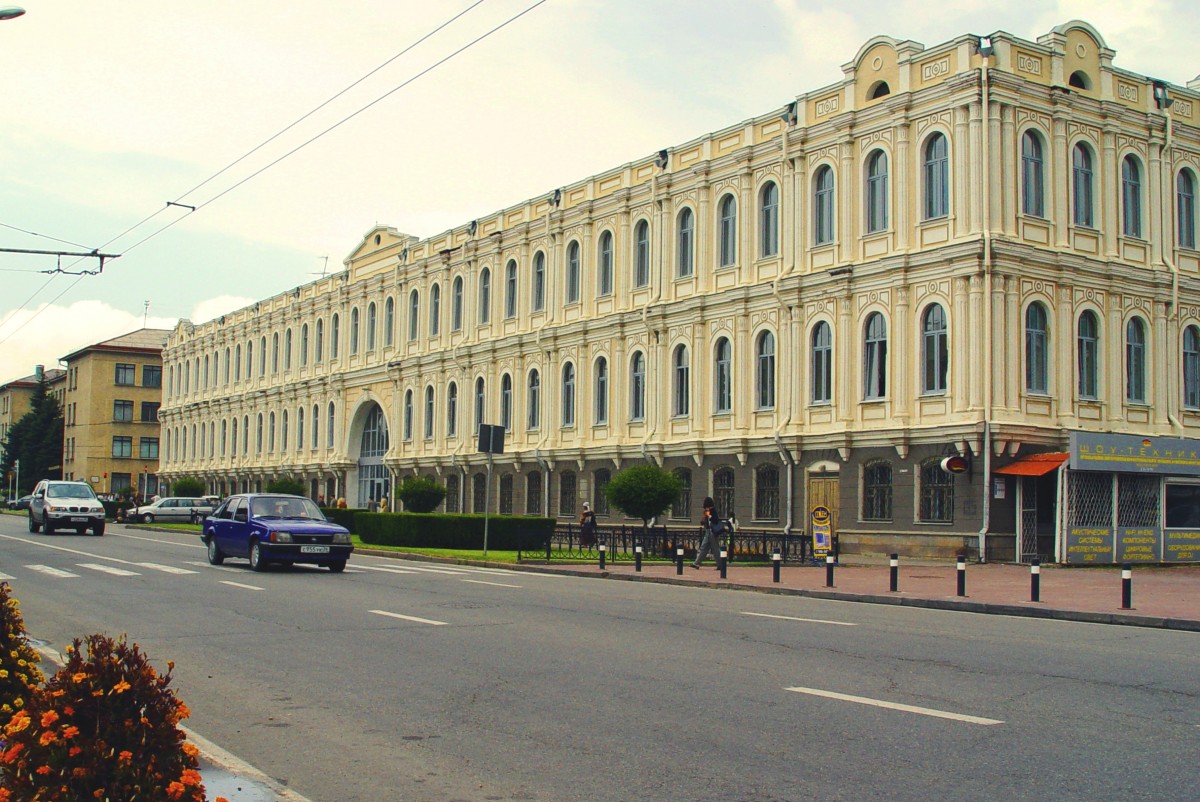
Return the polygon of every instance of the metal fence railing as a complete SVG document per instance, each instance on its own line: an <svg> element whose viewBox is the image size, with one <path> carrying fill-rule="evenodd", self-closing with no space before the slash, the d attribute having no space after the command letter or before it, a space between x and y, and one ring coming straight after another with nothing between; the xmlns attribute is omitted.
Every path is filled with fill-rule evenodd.
<svg viewBox="0 0 1200 802"><path fill-rule="evenodd" d="M547 541L544 536L523 537L518 553L518 560L590 559L598 556L600 544L606 545L606 559L615 562L635 560L636 546L642 545L644 559L675 559L677 548L683 547L686 559L694 559L704 536L698 527L676 528L655 525L646 530L639 526L617 525L596 527L594 536L587 536L578 524L563 524L556 527ZM724 543L731 561L755 561L770 560L773 553L779 551L784 561L801 562L812 560L811 538L798 534L784 534L777 531L747 529L740 526ZM835 556L837 546L835 538L834 544Z"/></svg>

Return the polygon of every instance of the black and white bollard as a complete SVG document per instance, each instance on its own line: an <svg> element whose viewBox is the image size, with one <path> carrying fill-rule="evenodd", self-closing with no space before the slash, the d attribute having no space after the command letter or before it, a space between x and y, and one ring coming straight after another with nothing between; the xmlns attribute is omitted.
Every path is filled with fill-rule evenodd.
<svg viewBox="0 0 1200 802"><path fill-rule="evenodd" d="M599 555L599 570L605 570L606 566L606 545L601 543L598 547Z"/></svg>
<svg viewBox="0 0 1200 802"><path fill-rule="evenodd" d="M1031 573L1030 578L1031 583L1030 598L1030 602L1040 602L1040 560L1035 557L1031 563L1030 569Z"/></svg>
<svg viewBox="0 0 1200 802"><path fill-rule="evenodd" d="M719 551L719 557L718 566L721 579L727 579L727 574L728 552L723 549Z"/></svg>
<svg viewBox="0 0 1200 802"><path fill-rule="evenodd" d="M635 572L642 572L643 548L639 543L635 547Z"/></svg>
<svg viewBox="0 0 1200 802"><path fill-rule="evenodd" d="M960 555L957 559L957 595L960 597L966 597L966 567L965 556Z"/></svg>
<svg viewBox="0 0 1200 802"><path fill-rule="evenodd" d="M1132 571L1130 562L1122 564L1122 600L1121 609L1132 609Z"/></svg>
<svg viewBox="0 0 1200 802"><path fill-rule="evenodd" d="M834 572L835 558L833 554L828 554L826 557L826 587L834 588Z"/></svg>
<svg viewBox="0 0 1200 802"><path fill-rule="evenodd" d="M890 556L890 592L898 592L898 568L899 564L898 553L892 553Z"/></svg>
<svg viewBox="0 0 1200 802"><path fill-rule="evenodd" d="M684 557L684 547L677 547L676 552L676 571L677 575L683 575Z"/></svg>
<svg viewBox="0 0 1200 802"><path fill-rule="evenodd" d="M773 583L780 583L781 579L781 570L782 556L779 551L775 551L772 555L773 567Z"/></svg>

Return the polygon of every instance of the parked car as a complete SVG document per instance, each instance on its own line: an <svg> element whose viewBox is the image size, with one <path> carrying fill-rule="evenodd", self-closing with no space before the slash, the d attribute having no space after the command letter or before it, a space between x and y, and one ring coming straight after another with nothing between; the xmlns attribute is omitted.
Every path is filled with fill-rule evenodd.
<svg viewBox="0 0 1200 802"><path fill-rule="evenodd" d="M37 534L43 527L46 534L51 534L59 528L73 528L80 535L90 528L95 536L103 536L105 529L105 509L89 484L84 482L60 480L42 480L35 488L28 507L28 530Z"/></svg>
<svg viewBox="0 0 1200 802"><path fill-rule="evenodd" d="M219 565L228 557L248 559L253 570L262 572L272 563L304 563L324 566L333 572L342 572L353 549L349 532L346 528L328 521L314 502L304 497L280 494L242 494L229 497L204 521L202 535L210 564Z"/></svg>
<svg viewBox="0 0 1200 802"><path fill-rule="evenodd" d="M9 499L7 502L8 509L17 510L28 510L32 497L32 493L15 499Z"/></svg>
<svg viewBox="0 0 1200 802"><path fill-rule="evenodd" d="M150 504L138 507L127 514L131 520L148 524L157 521L189 521L195 524L213 512L214 506L206 498L190 497L164 497Z"/></svg>

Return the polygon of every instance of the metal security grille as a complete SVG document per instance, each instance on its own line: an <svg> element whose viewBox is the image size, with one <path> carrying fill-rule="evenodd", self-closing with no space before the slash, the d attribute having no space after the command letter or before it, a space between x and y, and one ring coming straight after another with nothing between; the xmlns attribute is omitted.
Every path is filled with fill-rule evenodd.
<svg viewBox="0 0 1200 802"><path fill-rule="evenodd" d="M1131 474L1117 474L1118 498L1118 527L1158 527L1161 521L1160 500L1161 479L1157 476L1147 476Z"/></svg>
<svg viewBox="0 0 1200 802"><path fill-rule="evenodd" d="M1068 493L1069 527L1074 528L1111 528L1113 519L1113 475L1105 473L1092 473L1071 471L1068 476Z"/></svg>
<svg viewBox="0 0 1200 802"><path fill-rule="evenodd" d="M1020 523L1021 549L1020 558L1021 562L1030 562L1037 554L1037 479L1033 477L1022 477L1021 498L1021 519Z"/></svg>

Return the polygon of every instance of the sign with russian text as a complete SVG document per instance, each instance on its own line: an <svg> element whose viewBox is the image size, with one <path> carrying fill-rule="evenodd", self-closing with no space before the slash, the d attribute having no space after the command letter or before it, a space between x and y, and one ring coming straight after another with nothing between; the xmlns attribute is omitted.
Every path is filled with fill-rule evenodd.
<svg viewBox="0 0 1200 802"><path fill-rule="evenodd" d="M829 509L824 506L816 506L810 512L810 523L812 534L814 558L823 560L829 553L831 548L832 528L832 521Z"/></svg>
<svg viewBox="0 0 1200 802"><path fill-rule="evenodd" d="M1067 530L1066 541L1066 563L1109 563L1113 562L1114 546L1114 531L1106 527L1076 527Z"/></svg>
<svg viewBox="0 0 1200 802"><path fill-rule="evenodd" d="M1116 563L1158 562L1162 544L1162 530L1155 527L1118 527L1116 534Z"/></svg>
<svg viewBox="0 0 1200 802"><path fill-rule="evenodd" d="M1191 439L1078 432L1070 432L1070 466L1072 470L1132 473L1147 473L1200 476L1200 440Z"/></svg>
<svg viewBox="0 0 1200 802"><path fill-rule="evenodd" d="M1167 529L1164 535L1162 562L1193 562L1200 561L1200 530L1192 529Z"/></svg>

